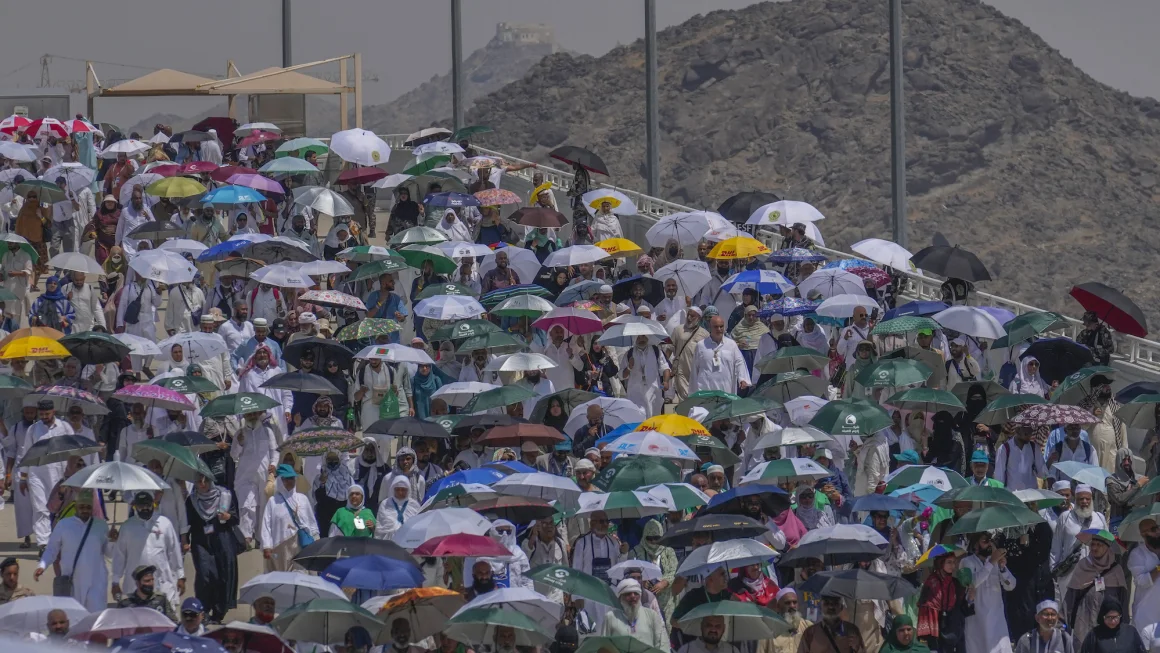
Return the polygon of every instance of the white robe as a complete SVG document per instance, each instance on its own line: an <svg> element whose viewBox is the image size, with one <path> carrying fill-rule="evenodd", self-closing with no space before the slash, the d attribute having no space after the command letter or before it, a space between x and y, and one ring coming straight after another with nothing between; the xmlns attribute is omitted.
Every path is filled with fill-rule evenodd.
<svg viewBox="0 0 1160 653"><path fill-rule="evenodd" d="M238 386L241 393L256 393L264 395L278 402L282 405L281 409L274 407L267 410L267 414L272 418L279 429L279 436L284 437L289 431L286 416L291 411L293 404L293 397L290 391L282 389L261 387L263 383L285 371L271 363L265 370L255 367L251 369L240 378Z"/></svg>
<svg viewBox="0 0 1160 653"><path fill-rule="evenodd" d="M1133 549L1129 555L1127 563L1134 585L1134 598L1132 606L1132 623L1142 632L1145 627L1160 622L1160 583L1153 581L1150 573L1160 565L1160 557L1142 544Z"/></svg>
<svg viewBox="0 0 1160 653"><path fill-rule="evenodd" d="M394 535L405 522L418 514L421 506L421 501L413 498L408 499L401 504L397 502L393 495L379 503L376 519L375 538L383 540L393 540ZM388 490L388 485L385 480L382 486L384 490ZM402 519L398 518L401 510Z"/></svg>
<svg viewBox="0 0 1160 653"><path fill-rule="evenodd" d="M721 390L731 393L737 393L740 382L751 383L751 379L743 357L735 342L726 336L720 343L715 342L711 336L696 344L692 367L692 376L689 389L690 394L701 390Z"/></svg>
<svg viewBox="0 0 1160 653"><path fill-rule="evenodd" d="M1009 637L1003 603L1003 591L1011 591L1015 588L1016 582L1009 569L1001 570L988 559L982 560L976 555L970 555L963 559L959 566L970 569L975 590L975 614L966 618L966 626L965 653L1012 653L1012 645Z"/></svg>
<svg viewBox="0 0 1160 653"><path fill-rule="evenodd" d="M52 531L51 519L48 507L49 495L57 482L61 481L67 462L57 462L30 468L28 482L34 519L34 530L38 544L44 545L50 538ZM75 432L68 423L60 419L54 419L53 426L47 426L40 420L29 427L27 437L30 443L34 444L44 439L64 435L71 435Z"/></svg>
<svg viewBox="0 0 1160 653"><path fill-rule="evenodd" d="M252 322L248 321L244 322L239 326L235 320L229 320L221 325L218 329L218 334L222 336L226 343L230 353L233 354L237 352L239 348L255 336L254 328Z"/></svg>
<svg viewBox="0 0 1160 653"><path fill-rule="evenodd" d="M551 380L543 376L541 376L538 382L533 386L526 377L516 383L528 389L536 395L526 400L522 403L523 411L525 418L530 415L536 404L544 397L555 393L558 389Z"/></svg>
<svg viewBox="0 0 1160 653"><path fill-rule="evenodd" d="M656 320L663 323L672 317L677 315L688 308L683 296L678 295L671 299L667 297L660 301L654 308L654 315Z"/></svg>
<svg viewBox="0 0 1160 653"><path fill-rule="evenodd" d="M126 206L122 211L116 230L116 242L124 246L132 252L137 252L138 239L127 238L127 235L143 224L155 220L148 206L143 206L140 212L135 211L131 206Z"/></svg>
<svg viewBox="0 0 1160 653"><path fill-rule="evenodd" d="M406 416L409 409L409 405L406 396L406 390L410 383L404 384L406 373L402 371L390 372L388 364L383 363L377 371L368 364L364 367L361 377L351 388L351 402L355 401L353 395L365 386L369 391L363 396L360 415L361 425L365 429L380 419L380 406L375 397L376 393L387 393L393 386L399 399L400 416ZM392 387L392 377L394 383Z"/></svg>
<svg viewBox="0 0 1160 653"><path fill-rule="evenodd" d="M152 282L146 282L143 288L134 282L129 284L122 292L116 315L116 327L124 327L125 332L145 338L153 342L157 342L157 311L162 307L162 299L161 294L157 292ZM140 310L138 314L138 321L135 325L127 323L125 319L128 305L140 296Z"/></svg>
<svg viewBox="0 0 1160 653"><path fill-rule="evenodd" d="M132 574L135 569L143 565L155 566L155 591L166 596L175 613L179 611L180 599L177 589L177 580L185 578L182 547L175 526L167 517L156 513L147 522L136 516L130 518L120 527L117 541L112 544L112 582L120 585L123 594L131 594L137 590Z"/></svg>
<svg viewBox="0 0 1160 653"><path fill-rule="evenodd" d="M29 255L22 250L12 252L4 248L0 262L4 275L4 288L16 295L20 302L11 302L5 308L5 313L10 316L18 317L29 314L31 303L28 293L30 278L34 271L32 261ZM10 272L24 271L29 276L10 276Z"/></svg>
<svg viewBox="0 0 1160 653"><path fill-rule="evenodd" d="M73 596L92 613L106 608L109 588L108 570L105 559L108 549L108 525L104 520L95 519L78 558L78 550L88 524L75 516L63 519L56 526L41 557L38 567L43 570L60 557L61 574L73 576Z"/></svg>
<svg viewBox="0 0 1160 653"><path fill-rule="evenodd" d="M594 559L608 557L610 566L616 565L626 557L621 553L619 544L613 537L609 536L602 538L592 531L576 540L572 554L572 567L592 575ZM607 579L606 572L601 578Z"/></svg>
<svg viewBox="0 0 1160 653"><path fill-rule="evenodd" d="M118 445L118 451L120 454L120 459L125 462L136 462L132 454L134 445L149 438L148 431L148 426L144 423L140 426L130 423L127 427L123 428L120 434Z"/></svg>
<svg viewBox="0 0 1160 653"><path fill-rule="evenodd" d="M18 487L14 495L17 538L27 537L33 535L34 514L32 509L31 492L20 492ZM15 461L19 462L23 457L32 443L28 438L28 427L23 423L22 419L18 419L13 425L8 427L15 444ZM22 467L17 470L17 479L22 474L28 474L30 470L26 467ZM6 457L10 454L5 451Z"/></svg>
<svg viewBox="0 0 1160 653"><path fill-rule="evenodd" d="M604 214L598 211L592 216L591 226L594 242L598 242L612 238L623 238L623 232L620 217L614 213Z"/></svg>
<svg viewBox="0 0 1160 653"><path fill-rule="evenodd" d="M75 312L73 327L73 333L91 331L94 325L106 326L106 322L104 312L100 302L100 291L88 283L78 285L71 282L62 287L61 291L68 297L74 308Z"/></svg>
<svg viewBox="0 0 1160 653"><path fill-rule="evenodd" d="M198 287L191 284L187 288L177 285L171 286L168 292L168 302L164 324L166 331L174 331L180 333L192 333L198 329L193 320L193 312L203 310L205 303L205 296L203 291Z"/></svg>
<svg viewBox="0 0 1160 653"><path fill-rule="evenodd" d="M267 290L258 289L256 293L251 292L246 294L252 295L249 297L250 311L249 315L251 319L263 318L267 320L268 325L272 325L275 319L279 318L279 306L284 301L275 296L273 289Z"/></svg>
<svg viewBox="0 0 1160 653"><path fill-rule="evenodd" d="M266 504L262 519L259 539L262 549L273 549L287 540L296 537L298 527L305 528L316 540L319 536L316 517L305 495L300 493L287 491L278 479L279 490ZM291 515L291 507L297 519L297 527Z"/></svg>
<svg viewBox="0 0 1160 653"><path fill-rule="evenodd" d="M624 358L621 373L625 386L628 400L644 409L646 419L663 413L663 381L664 373L670 370L670 366L659 346L647 345L642 349L635 347L629 349ZM629 369L628 362L628 354L632 354L633 364Z"/></svg>
<svg viewBox="0 0 1160 653"><path fill-rule="evenodd" d="M575 387L575 378L569 351L575 352L576 348L572 347L567 341L562 341L559 347L550 342L540 345L535 343L531 348L532 352L541 354L553 361L557 366L543 371L543 375L549 380L556 391ZM525 405L525 418L531 415L527 405Z"/></svg>
<svg viewBox="0 0 1160 653"><path fill-rule="evenodd" d="M235 479L235 491L239 504L239 525L244 535L249 538L254 536L255 529L261 516L259 512L264 503L263 499L269 466L277 460L277 448L282 438L274 425L267 421L258 421L253 427L248 423L243 424L240 434L243 438L235 438L231 450L231 455L237 463Z"/></svg>

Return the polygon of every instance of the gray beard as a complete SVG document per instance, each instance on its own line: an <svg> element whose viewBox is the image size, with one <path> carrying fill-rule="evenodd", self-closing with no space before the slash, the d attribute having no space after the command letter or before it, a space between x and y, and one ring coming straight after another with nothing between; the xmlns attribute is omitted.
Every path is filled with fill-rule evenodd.
<svg viewBox="0 0 1160 653"><path fill-rule="evenodd" d="M640 609L640 604L629 606L622 602L621 604L624 612L627 617L629 621L635 620L638 616Z"/></svg>
<svg viewBox="0 0 1160 653"><path fill-rule="evenodd" d="M790 626L792 630L796 631L802 619L799 611L793 610L795 611L788 611L782 616Z"/></svg>
<svg viewBox="0 0 1160 653"><path fill-rule="evenodd" d="M1090 506L1086 508L1081 508L1077 506L1073 510L1077 517L1085 520L1091 518L1094 512L1094 508Z"/></svg>

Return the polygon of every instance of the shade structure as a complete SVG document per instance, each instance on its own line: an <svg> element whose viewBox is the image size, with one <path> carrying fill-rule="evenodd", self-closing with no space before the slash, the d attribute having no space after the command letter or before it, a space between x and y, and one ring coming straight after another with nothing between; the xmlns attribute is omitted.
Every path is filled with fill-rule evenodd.
<svg viewBox="0 0 1160 653"><path fill-rule="evenodd" d="M215 81L208 78L171 69L160 69L108 89L101 89L101 97L132 97L200 95L197 86Z"/></svg>

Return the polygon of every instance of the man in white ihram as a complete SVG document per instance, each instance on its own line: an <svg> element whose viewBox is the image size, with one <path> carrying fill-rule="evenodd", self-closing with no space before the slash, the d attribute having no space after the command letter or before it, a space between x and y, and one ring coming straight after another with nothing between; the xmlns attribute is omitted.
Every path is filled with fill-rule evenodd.
<svg viewBox="0 0 1160 653"><path fill-rule="evenodd" d="M1160 526L1154 518L1140 520L1138 529L1143 540L1129 555L1127 564L1134 584L1134 600L1132 606L1133 624L1139 629L1147 644L1155 637L1156 625L1160 620L1160 571Z"/></svg>
<svg viewBox="0 0 1160 653"><path fill-rule="evenodd" d="M59 558L62 576L69 576L72 580L71 596L83 604L88 611L95 612L103 609L107 606L108 574L105 559L108 546L108 523L92 516L93 492L86 489L77 493L75 515L60 520L53 531L34 574L34 580L39 581L45 569Z"/></svg>
<svg viewBox="0 0 1160 653"><path fill-rule="evenodd" d="M1093 490L1089 485L1081 484L1076 487L1073 496L1073 508L1060 515L1053 532L1050 556L1050 564L1053 568L1070 555L1077 544L1077 536L1081 531L1089 529L1107 529L1108 525L1103 514L1094 510L1093 503ZM1066 588L1072 574L1068 573L1065 577L1058 579L1059 587ZM1088 546L1080 544L1079 549L1081 558L1088 555Z"/></svg>
<svg viewBox="0 0 1160 653"><path fill-rule="evenodd" d="M184 556L178 534L173 523L166 517L155 512L153 493L143 491L136 494L133 501L135 515L126 520L120 529L113 529L109 535L112 545L112 593L115 600L120 600L122 593L131 594L136 591L136 583L132 576L133 571L142 566L155 567L154 575L156 592L165 596L174 612L178 611L181 596L185 590Z"/></svg>
<svg viewBox="0 0 1160 653"><path fill-rule="evenodd" d="M43 548L49 540L52 530L51 516L48 507L49 495L52 489L62 478L66 463L58 462L29 468L27 483L27 490L31 499L34 522L34 531L38 544ZM43 399L37 403L39 421L28 428L27 435L28 442L34 444L42 440L63 435L73 435L74 431L67 421L56 419L53 400Z"/></svg>
<svg viewBox="0 0 1160 653"><path fill-rule="evenodd" d="M563 326L555 325L548 332L549 341L542 346L533 343L532 351L543 355L556 363L556 367L545 370L544 374L551 383L555 391L571 388L575 386L574 372L572 364L573 349L571 343L565 341L566 333ZM530 416L530 412L525 405L525 417ZM535 402L531 402L533 407Z"/></svg>
<svg viewBox="0 0 1160 653"><path fill-rule="evenodd" d="M751 381L748 370L741 352L733 340L725 336L725 321L719 314L710 320L709 336L697 344L692 367L692 378L689 393L705 390L719 390L735 393L750 386Z"/></svg>
<svg viewBox="0 0 1160 653"><path fill-rule="evenodd" d="M262 517L260 543L265 561L265 571L292 571L293 557L300 549L298 538L299 529L305 529L313 539L318 539L319 532L315 515L306 496L295 491L297 473L289 464L278 465L275 478L276 492L268 501Z"/></svg>
<svg viewBox="0 0 1160 653"><path fill-rule="evenodd" d="M1015 577L1007 567L1006 550L994 547L990 533L983 533L975 536L972 554L963 558L959 567L970 570L971 584L966 597L975 604L975 614L966 618L965 653L1011 653L1012 647L1005 619L1003 593L1013 591L1016 585Z"/></svg>
<svg viewBox="0 0 1160 653"><path fill-rule="evenodd" d="M671 380L671 369L669 363L657 345L650 345L648 335L639 335L636 339L633 347L625 353L621 373L625 384L628 400L644 409L646 418L650 418L663 412L664 393L669 391Z"/></svg>
<svg viewBox="0 0 1160 653"><path fill-rule="evenodd" d="M258 523L262 520L263 498L267 475L275 471L275 464L280 437L276 427L265 411L258 410L244 414L241 432L235 437L231 450L231 455L237 463L236 470L235 489L239 504L239 526L248 546L252 543Z"/></svg>

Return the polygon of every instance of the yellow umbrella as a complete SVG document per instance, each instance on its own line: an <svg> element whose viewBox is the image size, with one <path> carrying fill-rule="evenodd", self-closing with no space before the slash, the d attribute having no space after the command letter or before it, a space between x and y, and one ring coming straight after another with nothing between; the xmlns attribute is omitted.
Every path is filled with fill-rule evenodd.
<svg viewBox="0 0 1160 653"><path fill-rule="evenodd" d="M719 242L708 254L707 258L720 259L749 259L760 255L769 254L771 250L759 241L749 236L736 236Z"/></svg>
<svg viewBox="0 0 1160 653"><path fill-rule="evenodd" d="M146 186L144 192L157 197L176 198L184 198L199 195L206 192L205 186L195 180L184 177L176 176L158 180Z"/></svg>
<svg viewBox="0 0 1160 653"><path fill-rule="evenodd" d="M536 187L532 192L530 196L533 203L540 193L544 191L549 190L553 188L553 183L550 181L545 181L545 182Z"/></svg>
<svg viewBox="0 0 1160 653"><path fill-rule="evenodd" d="M641 252L642 248L630 240L623 238L610 238L595 243L596 246L604 250L612 257L617 258L621 258L635 255Z"/></svg>
<svg viewBox="0 0 1160 653"><path fill-rule="evenodd" d="M65 347L54 340L40 336L28 336L11 341L0 349L0 359L11 359L15 358L32 359L40 359L63 358L70 356L70 352Z"/></svg>
<svg viewBox="0 0 1160 653"><path fill-rule="evenodd" d="M709 432L702 424L688 417L677 414L665 414L653 417L641 423L635 430L640 431L655 431L675 437L682 437L694 435L709 436Z"/></svg>

